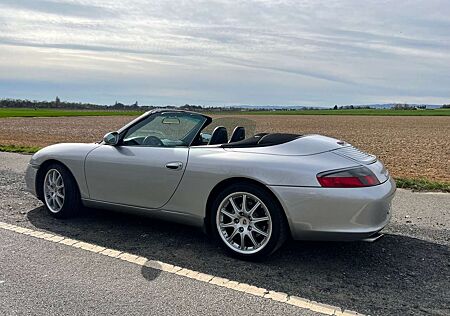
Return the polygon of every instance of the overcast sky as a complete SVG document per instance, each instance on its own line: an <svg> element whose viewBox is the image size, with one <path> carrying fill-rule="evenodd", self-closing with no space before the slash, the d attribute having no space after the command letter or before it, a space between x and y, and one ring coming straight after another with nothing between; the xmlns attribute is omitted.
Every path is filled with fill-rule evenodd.
<svg viewBox="0 0 450 316"><path fill-rule="evenodd" d="M215 105L249 104L254 105L332 105L400 102L441 104L450 102L450 1L416 0L374 1L320 1L312 0L278 1L261 0L247 1L170 1L32 0L0 0L0 98L54 99L57 95L63 100L110 104L116 101L152 105L184 104Z"/></svg>

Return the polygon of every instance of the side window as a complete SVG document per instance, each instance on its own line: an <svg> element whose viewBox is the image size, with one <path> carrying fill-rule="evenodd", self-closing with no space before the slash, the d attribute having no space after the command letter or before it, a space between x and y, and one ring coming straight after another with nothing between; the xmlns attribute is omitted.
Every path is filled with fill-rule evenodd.
<svg viewBox="0 0 450 316"><path fill-rule="evenodd" d="M159 113L154 113L147 118L128 129L122 140L122 145L127 146L145 146L164 147L185 146L189 146L192 141L205 122L206 118L200 115L192 113L176 112L161 112Z"/></svg>

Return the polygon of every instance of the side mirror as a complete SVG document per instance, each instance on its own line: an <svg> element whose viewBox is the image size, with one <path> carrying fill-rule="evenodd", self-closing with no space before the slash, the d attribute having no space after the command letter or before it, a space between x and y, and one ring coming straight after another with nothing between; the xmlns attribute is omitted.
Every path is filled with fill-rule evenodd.
<svg viewBox="0 0 450 316"><path fill-rule="evenodd" d="M103 138L103 142L107 145L111 145L114 146L118 144L119 138L119 134L116 132L109 132L111 133L107 133Z"/></svg>

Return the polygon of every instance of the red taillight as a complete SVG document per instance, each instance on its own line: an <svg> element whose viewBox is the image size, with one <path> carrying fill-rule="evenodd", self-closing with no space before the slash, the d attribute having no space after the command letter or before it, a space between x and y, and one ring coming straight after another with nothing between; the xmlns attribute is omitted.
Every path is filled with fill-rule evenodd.
<svg viewBox="0 0 450 316"><path fill-rule="evenodd" d="M379 184L379 180L377 178L368 168L362 167L351 169L339 170L324 172L317 175L317 179L322 187L346 188L359 187L364 187L373 186Z"/></svg>

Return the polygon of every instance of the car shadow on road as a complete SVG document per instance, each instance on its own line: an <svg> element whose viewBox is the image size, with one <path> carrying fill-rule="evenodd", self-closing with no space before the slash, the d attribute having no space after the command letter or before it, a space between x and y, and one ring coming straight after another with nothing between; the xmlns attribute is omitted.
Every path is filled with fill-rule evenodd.
<svg viewBox="0 0 450 316"><path fill-rule="evenodd" d="M290 241L274 255L267 260L259 263L240 261L229 257L206 236L199 229L149 218L93 209L86 210L79 217L68 220L60 220L50 217L42 206L28 212L27 217L34 226L64 236L156 260L272 290L280 291L325 303L331 304L365 313L380 315L448 314L450 298L450 258L449 247L405 236L389 234L375 243L354 242L350 243L324 242L298 242ZM149 268L142 268L142 274L146 279L153 280L160 274Z"/></svg>

